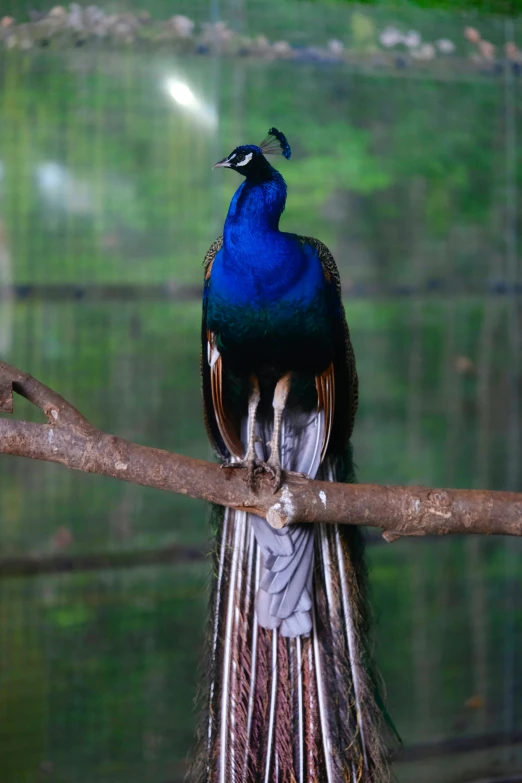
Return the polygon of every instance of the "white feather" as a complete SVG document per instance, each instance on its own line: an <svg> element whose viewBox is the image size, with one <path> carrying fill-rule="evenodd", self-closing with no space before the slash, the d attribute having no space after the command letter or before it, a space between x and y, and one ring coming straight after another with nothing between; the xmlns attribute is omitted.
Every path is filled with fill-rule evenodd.
<svg viewBox="0 0 522 783"><path fill-rule="evenodd" d="M276 628L272 632L272 678L271 697L269 719L267 743L265 778L265 783L269 783L272 748L274 744L275 711L276 707L277 683L277 645L278 633Z"/></svg>
<svg viewBox="0 0 522 783"><path fill-rule="evenodd" d="M236 695L237 663L236 658L232 655L231 662L231 681L229 714L230 718L230 760L231 778L235 781L236 757L235 751L236 739L236 716L237 700ZM241 595L242 581L242 569L238 567L237 574L237 585L234 592L238 599L234 601L233 612L232 645L237 648L237 639L241 616L240 612L239 601ZM238 551L238 563L241 564L244 559L245 540L247 532L246 519L240 526L239 544Z"/></svg>
<svg viewBox="0 0 522 783"><path fill-rule="evenodd" d="M213 368L218 359L220 355L219 351L214 343L212 346L210 361L210 367Z"/></svg>
<svg viewBox="0 0 522 783"><path fill-rule="evenodd" d="M324 410L321 409L317 414L314 421L315 427L314 450L310 466L306 473L311 476L315 476L319 467L321 456L324 429L325 425L325 419Z"/></svg>
<svg viewBox="0 0 522 783"><path fill-rule="evenodd" d="M312 611L313 619L312 634L315 668L318 696L318 702L324 753L327 778L325 783L333 783L334 779L331 764L331 755L332 757L331 743L328 728L328 721L327 710L325 702L324 688L321 661L317 633L317 627L314 607Z"/></svg>
<svg viewBox="0 0 522 783"><path fill-rule="evenodd" d="M313 716L314 712L313 707L313 688L309 688L309 697L310 719L310 735L314 737L315 726L313 720ZM310 745L309 752L309 775L310 781L315 781L313 751ZM310 681L313 681L313 648L311 643L308 648L308 660Z"/></svg>
<svg viewBox="0 0 522 783"><path fill-rule="evenodd" d="M220 774L219 779L220 783L228 783L226 766L227 756L228 723L230 676L231 664L230 666L232 637L232 625L234 617L235 587L239 550L239 539L240 529L245 526L246 518L246 512L235 511L235 526L232 547L232 560L229 584L229 597L227 609L227 616L223 664L223 677L221 715L220 758Z"/></svg>
<svg viewBox="0 0 522 783"><path fill-rule="evenodd" d="M325 579L325 585L327 597L327 603L329 607L334 607L333 598L331 576L331 562L329 548L326 531L323 525L319 525L319 532Z"/></svg>
<svg viewBox="0 0 522 783"><path fill-rule="evenodd" d="M303 702L303 688L302 665L302 657L301 638L299 635L295 640L296 655L297 663L297 682L298 704L298 783L304 783L304 725Z"/></svg>
<svg viewBox="0 0 522 783"><path fill-rule="evenodd" d="M254 610L253 615L251 657L251 677L247 713L246 748L245 747L244 768L243 776L246 781L247 778L247 770L251 727L254 705L254 700L256 680L257 656L258 626L256 614ZM253 530L249 524L250 532L250 557L255 556L255 574L254 593L256 593L259 585L260 571L260 558L259 549L256 542ZM248 572L250 576L250 560ZM249 575L249 587L251 579Z"/></svg>
<svg viewBox="0 0 522 783"><path fill-rule="evenodd" d="M207 361L212 369L220 355L219 351L216 345L216 336L214 333L210 333L210 338L207 342Z"/></svg>

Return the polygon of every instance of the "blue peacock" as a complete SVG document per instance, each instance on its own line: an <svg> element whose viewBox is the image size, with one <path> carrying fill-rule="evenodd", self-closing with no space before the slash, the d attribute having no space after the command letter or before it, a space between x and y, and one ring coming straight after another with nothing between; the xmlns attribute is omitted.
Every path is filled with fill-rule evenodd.
<svg viewBox="0 0 522 783"><path fill-rule="evenodd" d="M382 705L369 653L366 578L361 534L351 526L293 525L278 532L255 514L225 509L216 521L216 545L205 683L202 688L203 716L190 780L199 783L384 783L390 779L388 740L393 734ZM331 252L319 240L280 231L279 222L286 203L286 182L265 156L281 154L288 160L292 152L284 135L273 127L261 145L240 146L213 167L232 169L245 177L231 201L222 236L213 243L205 257L202 332L202 377L205 418L208 434L217 454L226 464L247 467L248 481L254 486L260 471L268 471L277 489L284 470L332 481L354 481L350 441L358 400L358 382L353 351L342 301L339 274Z"/></svg>

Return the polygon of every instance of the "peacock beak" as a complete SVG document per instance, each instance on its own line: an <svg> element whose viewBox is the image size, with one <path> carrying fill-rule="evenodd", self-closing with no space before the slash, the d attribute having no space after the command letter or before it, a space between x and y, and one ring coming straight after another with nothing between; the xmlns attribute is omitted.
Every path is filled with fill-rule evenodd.
<svg viewBox="0 0 522 783"><path fill-rule="evenodd" d="M213 169L223 167L231 167L231 164L228 157L216 163L213 167Z"/></svg>

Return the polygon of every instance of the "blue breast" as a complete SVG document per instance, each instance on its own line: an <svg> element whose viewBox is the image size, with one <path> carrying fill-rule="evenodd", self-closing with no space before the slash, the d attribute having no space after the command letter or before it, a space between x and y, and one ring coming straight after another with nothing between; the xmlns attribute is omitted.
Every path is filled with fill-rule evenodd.
<svg viewBox="0 0 522 783"><path fill-rule="evenodd" d="M234 306L263 309L268 308L276 309L283 305L299 302L301 307L305 307L323 294L325 285L324 275L320 262L312 248L305 246L293 235L280 233L277 235L264 237L262 241L258 237L255 243L232 247L224 246L215 257L212 269L209 292L210 298L219 298Z"/></svg>
<svg viewBox="0 0 522 783"><path fill-rule="evenodd" d="M224 230L224 244L214 259L206 296L206 322L209 329L219 335L220 350L231 355L254 353L258 356L278 357L278 364L283 365L306 344L325 356L329 353L327 347L332 341L332 316L328 300L328 289L321 263L314 248L305 244L295 235L278 231L278 222L287 196L284 181L278 173L269 183L253 186L247 181L238 189L231 203Z"/></svg>
<svg viewBox="0 0 522 783"><path fill-rule="evenodd" d="M258 306L263 308L283 302L300 301L304 304L311 302L324 286L324 277L319 259L313 249L305 246L292 234L284 233L279 230L279 220L286 201L286 185L280 173L273 170L273 175L268 181L261 183L252 183L247 180L238 188L231 202L224 227L223 247L216 257L212 269L210 294L227 300L234 305Z"/></svg>

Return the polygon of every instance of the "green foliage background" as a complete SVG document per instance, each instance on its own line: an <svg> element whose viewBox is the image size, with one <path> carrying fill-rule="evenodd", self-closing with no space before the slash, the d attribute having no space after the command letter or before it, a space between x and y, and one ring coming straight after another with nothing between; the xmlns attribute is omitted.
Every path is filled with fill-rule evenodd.
<svg viewBox="0 0 522 783"><path fill-rule="evenodd" d="M442 10L452 12L461 11L485 14L493 14L511 16L518 16L522 11L522 0L395 0L394 4L381 0L360 0L355 5L372 6L382 6L389 8L394 6L398 8L419 8L427 10ZM315 2L336 2L346 5L354 5L352 0L315 0Z"/></svg>
<svg viewBox="0 0 522 783"><path fill-rule="evenodd" d="M393 4L385 0L360 0L356 3L351 0L284 0L288 4L306 4L312 2L319 5L367 6L383 8L387 11L398 9L409 11L417 9L455 13L461 12L507 16L519 16L522 12L522 0L394 0ZM150 0L145 4L135 0L106 0L101 6L109 12L116 12L125 8L136 11L146 8L154 18L165 19L175 13L189 13L192 6L192 13L199 14L204 3L196 2L192 3L188 0L178 0L175 6L167 0ZM4 0L1 10L7 14L13 14L18 20L24 20L30 11L48 11L57 4L51 0ZM244 9L251 5L250 0L213 0L209 0L207 6L220 10L224 15L231 10ZM274 0L264 4L269 9L275 5Z"/></svg>

